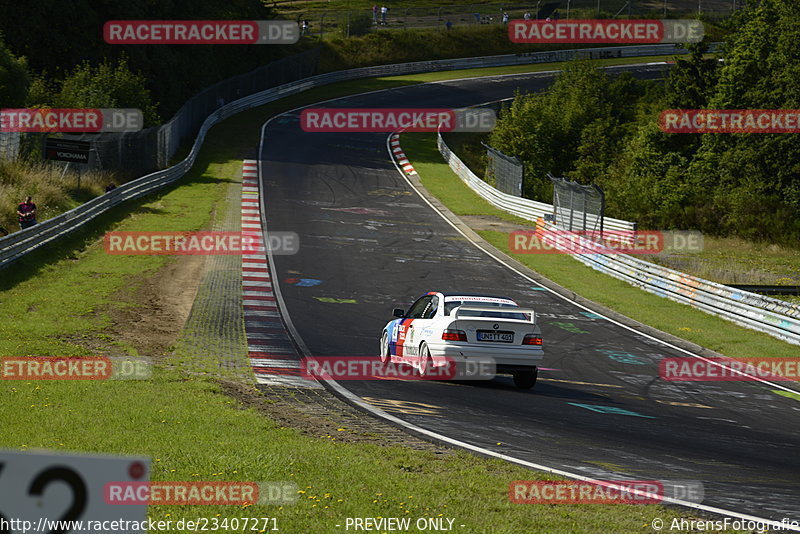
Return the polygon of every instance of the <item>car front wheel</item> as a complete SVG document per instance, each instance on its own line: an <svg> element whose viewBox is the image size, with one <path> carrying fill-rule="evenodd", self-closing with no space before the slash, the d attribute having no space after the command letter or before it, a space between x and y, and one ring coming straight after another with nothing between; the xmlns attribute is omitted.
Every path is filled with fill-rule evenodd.
<svg viewBox="0 0 800 534"><path fill-rule="evenodd" d="M516 386L521 389L529 389L533 388L536 382L538 374L538 368L534 367L532 370L516 371L513 374L513 379Z"/></svg>

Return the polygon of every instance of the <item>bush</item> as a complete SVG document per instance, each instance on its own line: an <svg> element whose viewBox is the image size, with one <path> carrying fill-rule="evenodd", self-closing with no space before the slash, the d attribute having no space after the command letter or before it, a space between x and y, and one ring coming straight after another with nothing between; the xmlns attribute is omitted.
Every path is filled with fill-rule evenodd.
<svg viewBox="0 0 800 534"><path fill-rule="evenodd" d="M371 14L359 12L357 13L349 13L339 19L338 24L340 33L343 37L362 36L371 32L373 23Z"/></svg>
<svg viewBox="0 0 800 534"><path fill-rule="evenodd" d="M159 121L155 106L151 99L149 91L145 86L146 81L142 75L132 73L127 64L127 60L123 58L114 64L106 61L94 68L87 61L79 65L61 82L59 91L55 96L54 106L66 108L136 108L141 110L144 115L145 127L157 125Z"/></svg>

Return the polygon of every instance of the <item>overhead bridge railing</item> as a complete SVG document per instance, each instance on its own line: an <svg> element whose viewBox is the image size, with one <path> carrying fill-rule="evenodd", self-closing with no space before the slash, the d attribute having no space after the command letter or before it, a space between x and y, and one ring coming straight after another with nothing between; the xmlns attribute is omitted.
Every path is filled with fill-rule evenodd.
<svg viewBox="0 0 800 534"><path fill-rule="evenodd" d="M637 57L683 54L687 52L673 44L592 48L468 58L427 61L359 68L317 75L261 91L226 104L211 113L201 125L190 152L184 160L172 167L143 176L118 187L112 191L89 201L76 208L27 229L16 232L0 239L0 268L5 267L43 245L64 237L113 207L123 202L140 198L164 188L182 178L194 164L205 136L213 125L235 114L315 87L347 80L435 71L531 64L565 61L579 57L595 59Z"/></svg>

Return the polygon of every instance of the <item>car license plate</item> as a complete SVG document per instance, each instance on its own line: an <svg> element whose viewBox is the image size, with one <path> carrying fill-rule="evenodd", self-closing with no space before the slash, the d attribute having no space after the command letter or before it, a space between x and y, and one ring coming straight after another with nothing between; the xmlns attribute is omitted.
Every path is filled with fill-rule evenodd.
<svg viewBox="0 0 800 534"><path fill-rule="evenodd" d="M481 341L500 342L513 343L514 337L514 332L498 331L491 331L477 330L477 340Z"/></svg>

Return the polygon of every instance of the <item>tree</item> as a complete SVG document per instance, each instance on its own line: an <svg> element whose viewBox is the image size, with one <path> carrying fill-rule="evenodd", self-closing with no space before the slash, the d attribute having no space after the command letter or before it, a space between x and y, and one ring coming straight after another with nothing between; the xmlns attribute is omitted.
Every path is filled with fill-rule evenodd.
<svg viewBox="0 0 800 534"><path fill-rule="evenodd" d="M660 92L649 91L649 82L638 81L629 74L624 74L612 79L586 59L569 62L547 93L535 95L517 95L511 105L501 116L490 138L490 144L504 152L518 157L525 164L526 176L525 196L548 202L552 195L552 187L546 173L568 177L585 184L600 182L613 162L617 159L624 140L636 131L632 123L638 117L640 104L652 106L654 99L660 99Z"/></svg>
<svg viewBox="0 0 800 534"><path fill-rule="evenodd" d="M578 60L569 63L556 78L548 93L533 95L517 95L511 105L500 115L496 127L490 137L489 144L507 154L517 156L525 165L526 180L524 193L526 197L547 201L552 198L552 188L546 173L562 176L573 169L575 156L582 141L582 132L589 125L610 115L610 109L607 97L609 81L606 75L588 61Z"/></svg>
<svg viewBox="0 0 800 534"><path fill-rule="evenodd" d="M687 171L688 160L679 153L668 149L665 140L666 134L659 129L655 114L641 124L603 176L598 181L606 193L608 215L634 220L643 228L664 228L690 226L695 216L692 206L696 203L696 190Z"/></svg>
<svg viewBox="0 0 800 534"><path fill-rule="evenodd" d="M706 187L713 190L714 201L723 215L717 223L730 232L751 237L760 237L785 242L798 239L796 231L800 201L800 140L797 134L705 134L689 170ZM707 106L713 109L800 109L800 56L797 52L800 39L800 4L793 0L763 0L758 5L752 4L743 12L740 29L730 36L725 48L725 61L719 68L718 81Z"/></svg>
<svg viewBox="0 0 800 534"><path fill-rule="evenodd" d="M144 116L146 127L158 124L159 118L142 75L131 72L124 58L113 64L106 60L96 67L92 67L88 62L84 62L76 67L63 81L54 99L54 106L66 108L136 108L141 110Z"/></svg>
<svg viewBox="0 0 800 534"><path fill-rule="evenodd" d="M30 81L26 62L25 58L16 56L7 48L0 35L0 107L19 107L24 105Z"/></svg>
<svg viewBox="0 0 800 534"><path fill-rule="evenodd" d="M704 58L708 51L708 44L704 42L686 45L686 48L689 52L688 57L680 57L676 59L675 65L671 70L666 83L666 92L665 105L670 108L683 109L700 109L705 107L716 89L719 61L715 58Z"/></svg>
<svg viewBox="0 0 800 534"><path fill-rule="evenodd" d="M162 116L171 116L192 96L204 88L224 79L249 71L295 51L300 45L253 46L249 45L112 45L104 42L102 31L105 22L111 20L270 20L276 18L272 9L264 2L256 0L143 0L127 2L116 0L40 0L34 1L0 0L0 31L4 32L6 44L14 53L25 56L31 71L47 73L54 81L60 81L75 66L87 61L96 66L107 60L113 62L125 57L132 72L142 72Z"/></svg>

